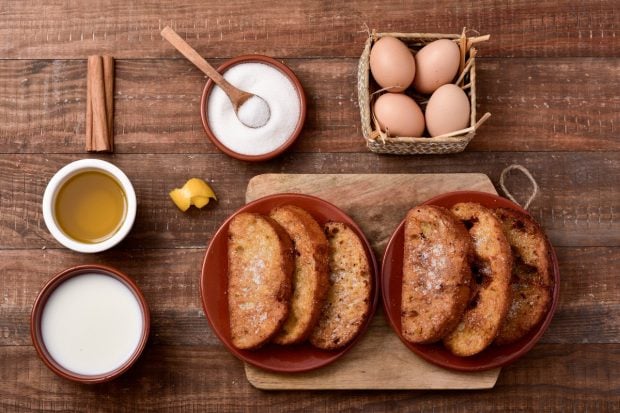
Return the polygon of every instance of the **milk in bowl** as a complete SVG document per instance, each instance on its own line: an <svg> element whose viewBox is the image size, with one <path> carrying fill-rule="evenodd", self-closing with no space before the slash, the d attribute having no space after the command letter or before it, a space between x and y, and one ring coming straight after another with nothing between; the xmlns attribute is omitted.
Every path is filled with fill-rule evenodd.
<svg viewBox="0 0 620 413"><path fill-rule="evenodd" d="M56 286L47 299L41 313L40 329L42 342L49 356L59 365L70 372L84 376L98 376L113 372L127 363L138 350L144 335L144 315L139 299L126 283L117 278L104 273L92 271L79 274L65 280Z"/></svg>

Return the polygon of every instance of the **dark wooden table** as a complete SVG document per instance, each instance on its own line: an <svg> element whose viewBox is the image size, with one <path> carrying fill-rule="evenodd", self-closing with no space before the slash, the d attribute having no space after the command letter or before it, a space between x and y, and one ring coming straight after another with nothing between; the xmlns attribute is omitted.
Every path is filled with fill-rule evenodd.
<svg viewBox="0 0 620 413"><path fill-rule="evenodd" d="M4 1L0 6L0 364L0 410L91 411L99 410L132 411L136 409L210 411L263 410L465 411L506 410L539 411L611 411L620 409L620 144L620 31L620 4L615 0L583 2L565 0L368 2L270 1L173 2L153 1L141 6L129 1L24 1ZM198 291L199 275L205 245L224 218L244 203L244 190L250 177L265 172L316 173L357 173L484 172L496 182L502 169L513 162L526 166L539 181L541 192L529 209L547 230L559 256L562 277L560 302L550 330L527 356L503 370L495 389L486 391L380 391L264 392L252 388L245 379L242 364L225 350L209 327L202 310ZM493 35L490 41L481 45L478 63L478 113L490 111L493 115L463 154L444 156L379 156L368 152L361 134L356 93L356 66L365 38L364 25L384 31L457 33L465 26ZM139 283L152 307L152 338L140 360L125 376L111 383L88 387L59 379L38 359L30 340L29 315L34 298L46 279L68 266L91 262L106 263L124 270ZM207 140L200 123L199 98L205 78L158 35L163 26L170 25L215 64L239 54L260 53L280 58L297 73L307 92L309 109L305 128L297 144L281 158L262 164L247 164L223 155ZM55 242L43 224L40 204L47 180L65 163L88 156L84 150L87 55L108 53L116 56L115 123L115 154L94 156L118 164L136 186L139 208L135 227L127 240L113 250L92 256L70 252ZM194 175L209 179L220 198L218 204L183 214L168 199L167 192ZM526 187L517 176L512 185Z"/></svg>

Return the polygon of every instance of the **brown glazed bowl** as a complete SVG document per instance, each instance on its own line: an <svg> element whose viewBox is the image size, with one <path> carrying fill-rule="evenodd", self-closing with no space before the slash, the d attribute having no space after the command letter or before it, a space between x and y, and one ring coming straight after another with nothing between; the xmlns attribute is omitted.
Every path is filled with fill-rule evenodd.
<svg viewBox="0 0 620 413"><path fill-rule="evenodd" d="M150 315L148 305L142 293L134 281L118 270L108 266L93 264L72 267L64 270L52 277L43 287L35 300L31 315L31 336L35 349L42 360L54 373L63 378L76 382L86 384L92 384L110 381L125 373L136 361L141 354L147 342L150 330ZM41 331L41 319L44 307L52 292L63 282L73 277L87 273L96 273L110 276L125 284L134 295L138 301L142 311L143 325L141 339L133 354L125 363L114 370L98 375L84 375L73 372L63 367L52 358L45 347Z"/></svg>
<svg viewBox="0 0 620 413"><path fill-rule="evenodd" d="M290 137L279 147L271 152L260 155L245 155L233 151L221 143L210 128L207 113L209 95L215 84L211 79L208 79L202 93L200 111L203 127L208 137L217 148L226 154L234 158L245 161L254 162L266 161L279 155L289 148L295 141L301 132L305 121L307 110L306 99L302 85L292 70L282 63L270 57L262 55L242 55L229 60L218 67L217 71L223 74L230 68L235 65L243 63L261 63L269 65L277 69L285 75L293 84L298 94L300 102L300 115L295 129Z"/></svg>
<svg viewBox="0 0 620 413"><path fill-rule="evenodd" d="M377 263L370 245L362 231L352 219L337 207L319 198L307 195L295 194L277 194L258 199L244 206L231 215L220 227L211 240L204 259L200 284L202 301L205 314L214 332L231 353L243 361L269 371L292 373L313 370L333 362L342 356L354 346L368 328L377 306L379 285ZM227 248L229 223L238 214L244 212L267 214L274 208L286 204L295 205L308 211L321 226L330 221L343 222L352 229L361 241L370 265L372 280L371 303L370 312L359 333L351 342L342 348L331 351L322 350L314 347L308 343L288 346L269 344L255 350L241 350L234 347L231 340L227 294L228 274L228 263Z"/></svg>
<svg viewBox="0 0 620 413"><path fill-rule="evenodd" d="M442 367L462 371L480 371L505 366L515 361L529 351L541 337L547 329L551 321L559 299L559 290L560 282L559 269L556 254L549 242L552 277L554 281L551 304L544 319L525 336L516 342L502 346L491 345L480 353L469 357L461 357L454 355L440 343L430 344L413 344L403 338L401 327L401 295L404 240L404 219L394 232L386 248L383 259L381 284L385 312L389 323L402 341L410 350L426 360ZM488 193L472 191L459 191L440 195L422 203L426 205L434 205L449 208L460 202L476 202L488 208L506 208L529 214L518 205L502 197Z"/></svg>

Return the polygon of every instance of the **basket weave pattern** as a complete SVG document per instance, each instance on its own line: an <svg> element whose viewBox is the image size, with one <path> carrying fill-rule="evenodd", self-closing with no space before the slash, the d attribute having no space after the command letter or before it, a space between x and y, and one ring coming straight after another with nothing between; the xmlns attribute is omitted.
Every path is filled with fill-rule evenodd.
<svg viewBox="0 0 620 413"><path fill-rule="evenodd" d="M384 36L396 37L405 43L410 49L418 50L430 42L440 39L460 40L463 35L453 34L403 33L378 33L372 32L368 38L359 61L358 70L358 100L362 125L362 132L370 151L377 153L405 155L414 154L441 154L462 152L474 136L477 128L490 115L486 114L484 118L476 124L476 87L475 54L468 48L464 58L470 63L463 69L465 73L460 75L469 90L470 106L470 126L466 129L457 134L447 134L453 136L427 137L398 137L388 136L378 128L377 122L373 120L372 109L373 97L371 87L369 61L371 48L375 41ZM415 101L424 106L428 99L420 96L414 96Z"/></svg>

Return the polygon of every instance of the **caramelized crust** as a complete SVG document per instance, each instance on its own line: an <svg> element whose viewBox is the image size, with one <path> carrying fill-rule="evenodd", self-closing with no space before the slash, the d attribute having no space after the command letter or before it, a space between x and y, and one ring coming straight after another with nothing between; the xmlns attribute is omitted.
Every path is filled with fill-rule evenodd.
<svg viewBox="0 0 620 413"><path fill-rule="evenodd" d="M328 350L336 349L344 346L357 336L370 313L372 285L370 266L362 243L355 233L346 224L333 222L325 225L324 229L329 243L329 279L330 285L325 303L318 323L311 334L309 340L316 347Z"/></svg>
<svg viewBox="0 0 620 413"><path fill-rule="evenodd" d="M274 221L268 217L253 213L241 213L234 217L229 226L228 253L228 301L232 344L239 349L256 349L271 339L278 331L287 318L289 313L293 267L293 254L292 243L286 232Z"/></svg>
<svg viewBox="0 0 620 413"><path fill-rule="evenodd" d="M551 303L553 282L550 271L550 253L547 240L539 225L524 213L508 209L496 209L495 213L501 222L504 233L512 249L513 260L511 284L512 294L512 301L506 318L495 341L496 344L509 344L523 337L534 327L540 323L547 312Z"/></svg>
<svg viewBox="0 0 620 413"><path fill-rule="evenodd" d="M470 262L471 258L471 241L466 229L446 208L427 205L417 207L409 211L406 217L404 235L403 280L402 287L401 318L402 334L405 339L414 343L431 343L439 340L456 327L462 316L470 296L471 278Z"/></svg>
<svg viewBox="0 0 620 413"><path fill-rule="evenodd" d="M290 205L286 205L273 209L269 216L280 224L292 239L295 253L295 268L293 278L293 291L289 316L277 335L273 338L273 342L284 345L298 343L307 339L318 321L327 293L329 285L328 278L328 242L320 226L309 213L298 207Z"/></svg>
<svg viewBox="0 0 620 413"><path fill-rule="evenodd" d="M512 261L510 247L502 230L501 224L492 211L478 204L472 203L460 203L453 206L452 211L467 227L473 241L474 253L474 262L472 268L474 287L470 301L461 321L456 328L443 339L444 345L454 354L460 356L470 356L478 353L485 349L495 339L506 316L511 301L510 280Z"/></svg>

